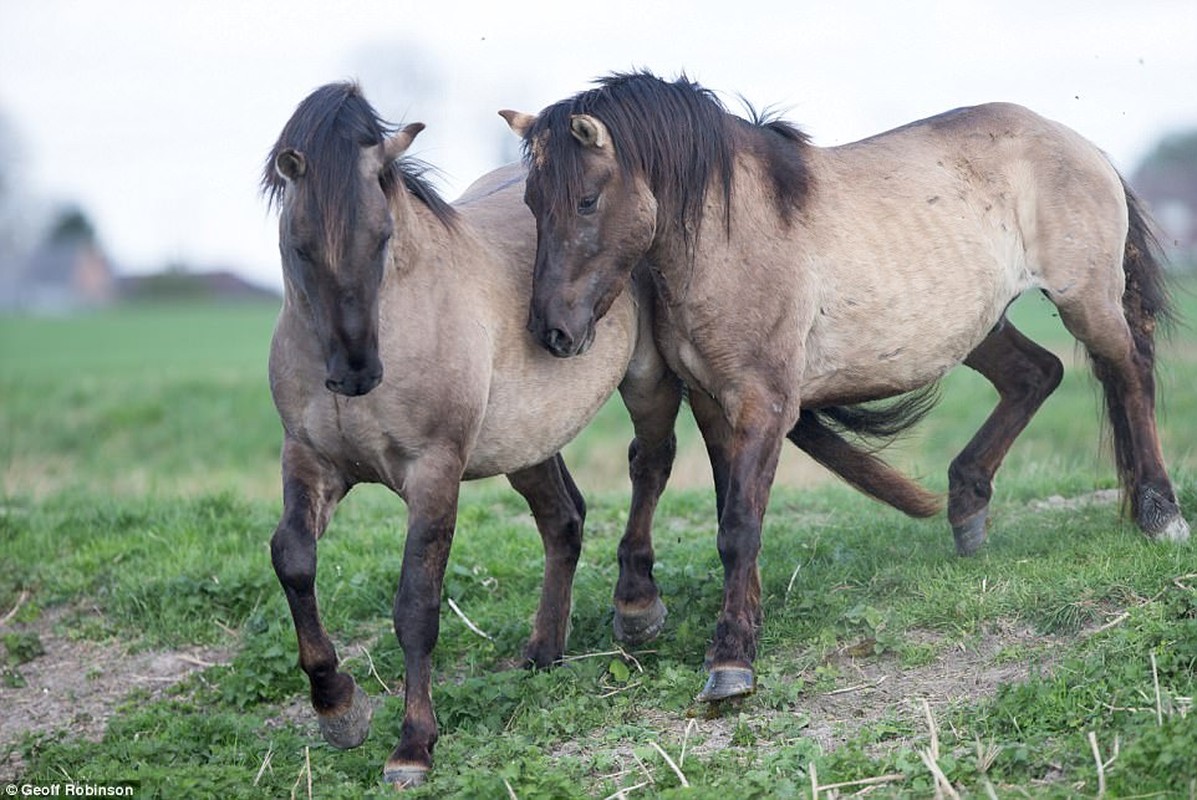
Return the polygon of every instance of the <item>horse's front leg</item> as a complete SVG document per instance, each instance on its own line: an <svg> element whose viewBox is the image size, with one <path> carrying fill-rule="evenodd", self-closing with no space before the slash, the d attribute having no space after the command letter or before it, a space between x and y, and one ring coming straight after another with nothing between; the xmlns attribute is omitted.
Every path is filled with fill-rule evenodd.
<svg viewBox="0 0 1197 800"><path fill-rule="evenodd" d="M678 378L658 360L644 374L630 375L620 386L621 395L632 419L635 436L629 447L628 456L632 495L626 527L618 549L619 575L614 594L615 613L613 623L616 640L632 645L639 645L654 639L664 627L667 611L653 577L654 552L652 541L653 518L657 504L670 476L676 452L675 423L681 401L682 387Z"/></svg>
<svg viewBox="0 0 1197 800"><path fill-rule="evenodd" d="M326 528L334 508L347 492L349 484L329 465L304 446L288 438L284 443L282 463L284 506L282 516L271 541L272 562L287 599L297 634L300 666L309 677L312 705L317 714L322 735L330 744L343 749L360 745L368 735L372 710L368 699L349 674L338 671L338 657L331 641L320 620L315 588L317 560L317 541Z"/></svg>
<svg viewBox="0 0 1197 800"><path fill-rule="evenodd" d="M541 536L545 553L544 577L541 596L532 633L524 651L525 658L535 667L547 668L561 659L567 641L572 601L572 584L581 550L586 507L583 498L559 453L551 458L534 466L508 475L509 482L527 500Z"/></svg>
<svg viewBox="0 0 1197 800"><path fill-rule="evenodd" d="M408 474L403 494L408 506L408 529L400 578L394 604L394 628L405 658L405 710L400 740L385 764L384 779L399 789L423 783L432 762L432 753L438 736L431 694L431 655L439 635L439 621L443 580L454 532L462 464L459 459L447 458L429 459Z"/></svg>
<svg viewBox="0 0 1197 800"><path fill-rule="evenodd" d="M726 411L708 397L694 391L690 401L711 457L720 503L717 545L724 572L724 599L712 644L707 654L708 680L697 700L714 701L750 693L755 689L753 665L756 653L757 634L762 621L761 590L758 562L762 525L784 435L791 423L780 400L756 394L740 394L734 407Z"/></svg>

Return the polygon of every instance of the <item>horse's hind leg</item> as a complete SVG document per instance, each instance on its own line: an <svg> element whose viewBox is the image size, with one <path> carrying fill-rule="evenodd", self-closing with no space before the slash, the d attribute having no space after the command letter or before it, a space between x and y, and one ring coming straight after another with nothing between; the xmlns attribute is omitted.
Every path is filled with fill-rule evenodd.
<svg viewBox="0 0 1197 800"><path fill-rule="evenodd" d="M1064 324L1087 348L1096 376L1102 384L1108 418L1111 425L1118 478L1136 524L1149 538L1182 541L1188 540L1189 527L1181 514L1164 462L1155 416L1154 351L1152 324L1130 324L1122 309L1102 303L1091 306L1058 302ZM1133 303L1133 298L1124 298L1124 304Z"/></svg>
<svg viewBox="0 0 1197 800"><path fill-rule="evenodd" d="M614 634L616 639L630 645L640 645L655 638L663 629L667 613L652 574L655 555L652 544L652 523L657 504L670 476L676 452L674 427L681 400L681 384L671 372L659 371L655 381L644 381L633 387L628 380L620 389L632 419L635 435L628 452L632 497L625 532L618 547L619 575L614 595Z"/></svg>
<svg viewBox="0 0 1197 800"><path fill-rule="evenodd" d="M959 555L973 555L986 539L988 506L992 493L993 478L1010 447L1042 403L1058 386L1063 374L1062 364L1057 357L1026 337L1004 319L963 362L992 383L999 395L999 402L980 429L950 465L948 515Z"/></svg>
<svg viewBox="0 0 1197 800"><path fill-rule="evenodd" d="M544 579L541 597L532 633L524 651L525 658L534 666L544 668L558 661L563 654L568 635L573 579L581 550L585 509L584 500L568 471L559 453L535 466L508 475L509 482L528 502L543 542L545 553Z"/></svg>
<svg viewBox="0 0 1197 800"><path fill-rule="evenodd" d="M320 620L315 590L317 540L325 529L335 506L347 491L347 485L307 450L293 441L286 440L283 451L284 505L282 516L271 541L272 562L287 599L297 634L300 666L309 677L312 705L318 716L321 733L328 742L339 749L359 746L368 735L372 711L368 698L349 674L338 671L338 658L333 645Z"/></svg>

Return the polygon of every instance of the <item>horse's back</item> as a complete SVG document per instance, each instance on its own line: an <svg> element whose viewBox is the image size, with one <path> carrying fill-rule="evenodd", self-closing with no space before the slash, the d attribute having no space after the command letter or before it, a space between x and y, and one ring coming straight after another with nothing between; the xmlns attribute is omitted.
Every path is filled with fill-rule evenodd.
<svg viewBox="0 0 1197 800"><path fill-rule="evenodd" d="M513 189L520 192L522 197L523 185L527 171L522 162L515 162L503 166L483 175L470 184L458 199L453 202L454 206L468 206L481 200Z"/></svg>

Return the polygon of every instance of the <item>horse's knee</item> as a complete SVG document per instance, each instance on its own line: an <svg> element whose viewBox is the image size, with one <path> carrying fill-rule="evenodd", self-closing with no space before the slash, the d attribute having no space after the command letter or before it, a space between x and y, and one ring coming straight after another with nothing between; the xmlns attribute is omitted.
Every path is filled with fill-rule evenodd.
<svg viewBox="0 0 1197 800"><path fill-rule="evenodd" d="M546 550L546 556L558 560L563 559L575 564L581 553L586 512L585 502L579 494L575 503L561 506L553 519L545 521L542 537Z"/></svg>
<svg viewBox="0 0 1197 800"><path fill-rule="evenodd" d="M302 530L280 523L271 540L271 559L276 575L283 586L296 589L300 589L314 586L316 577L316 541L314 536L306 535Z"/></svg>
<svg viewBox="0 0 1197 800"><path fill-rule="evenodd" d="M658 492L662 490L671 473L676 454L676 435L671 431L651 445L644 437L637 436L630 442L628 450L629 476L633 482L651 483Z"/></svg>

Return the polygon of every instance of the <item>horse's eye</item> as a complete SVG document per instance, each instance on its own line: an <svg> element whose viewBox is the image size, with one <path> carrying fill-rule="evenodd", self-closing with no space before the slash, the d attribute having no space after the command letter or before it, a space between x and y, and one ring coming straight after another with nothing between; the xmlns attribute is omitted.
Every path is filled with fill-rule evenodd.
<svg viewBox="0 0 1197 800"><path fill-rule="evenodd" d="M594 213L597 208L598 199L598 195L590 195L582 198L578 203L577 208L579 214L584 215L588 215Z"/></svg>

